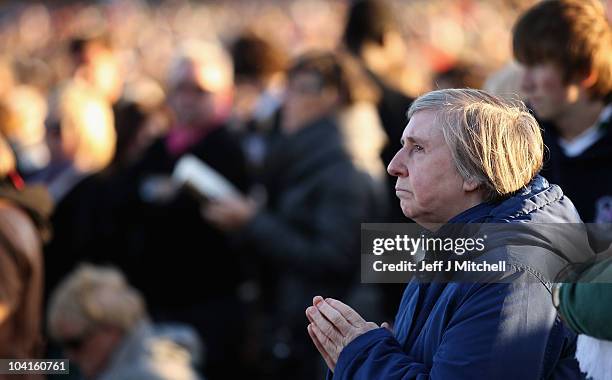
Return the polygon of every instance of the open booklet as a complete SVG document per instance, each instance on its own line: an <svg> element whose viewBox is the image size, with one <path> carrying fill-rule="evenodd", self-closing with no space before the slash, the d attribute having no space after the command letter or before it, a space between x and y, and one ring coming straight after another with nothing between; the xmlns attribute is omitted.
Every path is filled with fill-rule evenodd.
<svg viewBox="0 0 612 380"><path fill-rule="evenodd" d="M194 155L185 155L179 160L175 166L172 176L173 181L188 188L197 196L203 200L211 200L236 197L241 195L240 191L228 180L222 175Z"/></svg>

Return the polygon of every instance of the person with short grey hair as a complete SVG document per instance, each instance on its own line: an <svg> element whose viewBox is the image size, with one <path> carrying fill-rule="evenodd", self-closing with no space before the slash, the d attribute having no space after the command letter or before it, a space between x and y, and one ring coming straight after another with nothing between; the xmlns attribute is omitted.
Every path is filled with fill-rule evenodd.
<svg viewBox="0 0 612 380"><path fill-rule="evenodd" d="M103 380L131 380L141 379L194 380L199 378L192 366L192 352L156 331L149 321L144 300L138 291L130 286L120 272L116 269L83 264L60 283L51 296L48 317L48 328L51 336L63 349L68 358L78 367L84 378Z"/></svg>
<svg viewBox="0 0 612 380"><path fill-rule="evenodd" d="M542 169L544 147L539 125L521 101L511 102L496 97L482 91L467 89L450 89L445 91L432 91L419 98L410 108L407 114L409 119L418 112L434 112L436 121L440 124L445 143L450 147L453 160L461 176L466 180L476 181L484 192L486 201L499 199L525 185ZM516 144L506 144L513 140Z"/></svg>
<svg viewBox="0 0 612 380"><path fill-rule="evenodd" d="M537 175L543 160L542 136L537 123L521 103L512 103L478 90L464 89L448 89L430 92L415 100L408 112L410 119L402 135L402 146L388 166L388 173L397 177L396 193L404 214L435 235L465 225L496 223L487 239L488 249L483 252L467 252L471 260L503 260L505 268L497 273L488 273L483 277L469 277L459 271L433 276L415 276L407 285L392 329L366 321L353 309L339 300L315 296L305 313L310 322L307 329L311 339L333 373L333 379L500 379L583 378L573 354L576 336L560 321L550 300L550 286L556 274L575 257L564 255L559 236L533 226L537 223L581 223L577 211L561 189ZM515 232L519 226L525 230L518 240ZM441 256L448 264L459 257ZM424 263L435 252L426 252Z"/></svg>

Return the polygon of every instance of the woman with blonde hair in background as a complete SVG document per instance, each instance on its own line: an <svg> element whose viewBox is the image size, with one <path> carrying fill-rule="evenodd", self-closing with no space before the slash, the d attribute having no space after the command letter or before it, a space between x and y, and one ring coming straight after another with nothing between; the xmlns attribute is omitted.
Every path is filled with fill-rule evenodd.
<svg viewBox="0 0 612 380"><path fill-rule="evenodd" d="M170 336L160 333L149 321L144 300L140 293L129 285L122 273L112 268L84 264L63 279L51 297L48 316L48 326L50 334L62 347L69 360L78 367L84 378L107 379L117 380L138 379L195 380L200 378L192 367L194 357L198 356L199 343L191 329L186 330L193 336L188 342L176 343Z"/></svg>
<svg viewBox="0 0 612 380"><path fill-rule="evenodd" d="M48 294L65 274L71 270L78 262L91 259L95 254L101 231L100 221L97 217L105 205L102 198L104 189L100 187L94 175L106 167L114 156L116 141L113 112L109 102L93 88L84 82L75 80L66 84L50 95L49 110L46 121L46 139L50 154L50 161L47 167L27 178L29 183L40 183L46 185L56 205L51 221L53 228L53 238L45 248L45 288Z"/></svg>
<svg viewBox="0 0 612 380"><path fill-rule="evenodd" d="M112 108L108 102L92 88L84 83L74 81L67 84L56 94L51 97L49 111L46 122L47 132L47 142L51 156L51 161L47 167L31 177L31 182L41 182L46 184L55 201L59 203L83 178L100 170L107 166L113 158L116 140Z"/></svg>

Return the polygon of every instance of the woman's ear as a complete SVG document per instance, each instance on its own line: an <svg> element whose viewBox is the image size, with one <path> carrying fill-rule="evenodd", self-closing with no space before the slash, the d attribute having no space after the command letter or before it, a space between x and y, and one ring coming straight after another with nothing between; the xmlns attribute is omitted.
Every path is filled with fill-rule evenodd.
<svg viewBox="0 0 612 380"><path fill-rule="evenodd" d="M477 181L473 179L465 179L463 182L463 190L467 192L471 192L476 190L480 187L480 183Z"/></svg>

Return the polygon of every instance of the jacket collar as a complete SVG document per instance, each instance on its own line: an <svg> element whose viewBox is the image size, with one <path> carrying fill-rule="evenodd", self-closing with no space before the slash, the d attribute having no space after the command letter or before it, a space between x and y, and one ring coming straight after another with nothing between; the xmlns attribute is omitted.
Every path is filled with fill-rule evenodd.
<svg viewBox="0 0 612 380"><path fill-rule="evenodd" d="M562 190L556 185L550 185L544 177L537 175L528 185L518 191L512 196L504 200L496 202L484 202L462 212L451 219L448 223L504 223L520 219L531 220L533 214L537 213L539 209L559 202L564 196ZM561 208L566 207L568 210L559 210L565 212L568 216L568 222L578 222L578 220L574 220L575 211L570 203L567 205L557 205Z"/></svg>

